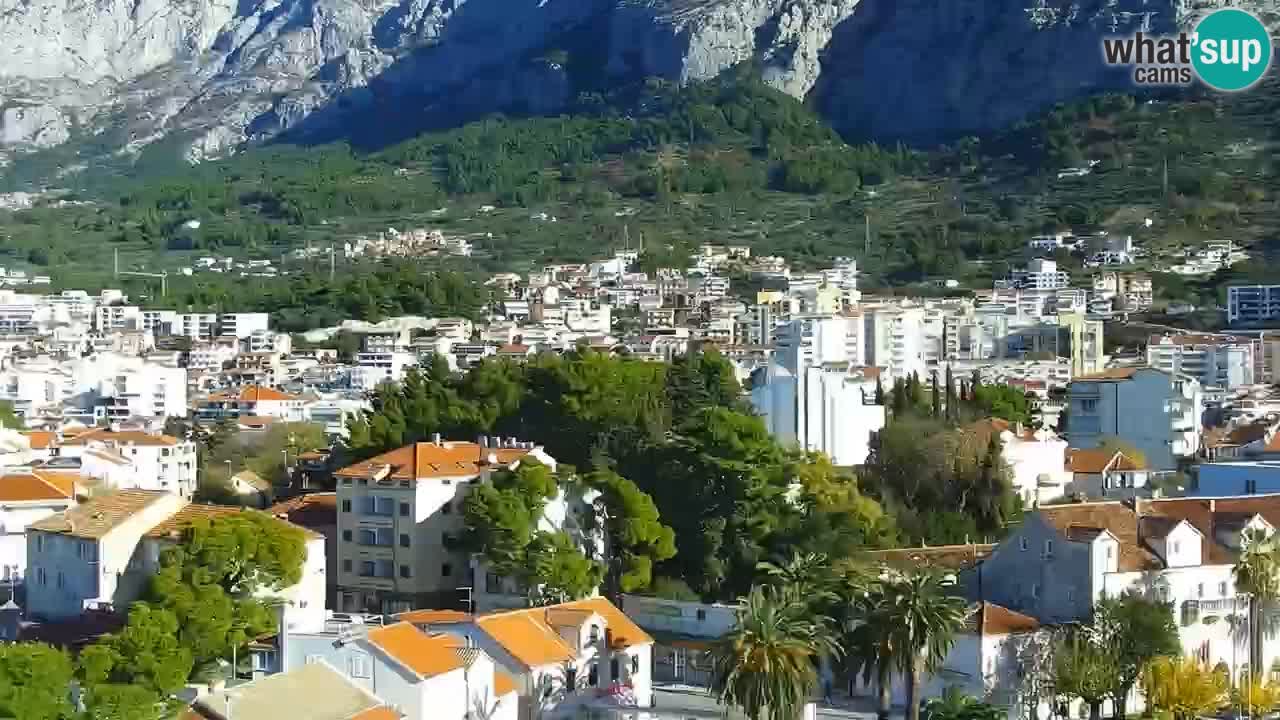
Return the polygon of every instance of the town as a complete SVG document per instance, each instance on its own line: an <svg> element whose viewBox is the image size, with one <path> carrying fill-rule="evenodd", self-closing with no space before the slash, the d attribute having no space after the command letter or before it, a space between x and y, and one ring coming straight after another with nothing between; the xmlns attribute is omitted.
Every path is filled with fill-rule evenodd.
<svg viewBox="0 0 1280 720"><path fill-rule="evenodd" d="M603 259L488 277L489 306L477 317L399 317L287 334L264 312L184 312L136 302L122 290L37 292L19 270L0 292L0 590L0 703L21 718L265 718L282 710L321 720L760 717L1094 718L1152 711L1183 719L1227 709L1250 716L1280 707L1280 644L1271 627L1280 588L1280 338L1260 328L1280 319L1280 286L1230 286L1224 324L1245 329L1206 333L1127 321L1153 305L1151 276L1128 268L1133 242L1062 234L1031 237L1028 262L971 296L908 297L861 292L856 258L809 273L742 245L703 245L681 266L641 271L642 249L624 248ZM398 230L346 245L345 256L471 255L469 241ZM1072 277L1049 256L1092 243L1088 276ZM269 277L277 270L204 258L196 269ZM1240 260L1227 244L1179 267ZM1106 342L1105 327L1141 331L1141 344Z"/></svg>

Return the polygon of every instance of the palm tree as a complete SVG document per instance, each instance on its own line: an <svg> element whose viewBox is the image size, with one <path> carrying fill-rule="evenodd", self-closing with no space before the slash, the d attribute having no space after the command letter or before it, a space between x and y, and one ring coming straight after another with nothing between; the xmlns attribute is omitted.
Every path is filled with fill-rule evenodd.
<svg viewBox="0 0 1280 720"><path fill-rule="evenodd" d="M876 683L878 693L877 720L888 720L891 703L891 684L894 667L894 649L896 640L889 615L889 596L877 583L854 588L848 603L849 620L846 625L844 639L845 667L851 678L861 675L863 684Z"/></svg>
<svg viewBox="0 0 1280 720"><path fill-rule="evenodd" d="M962 599L950 593L953 581L933 570L919 569L901 576L885 584L888 593L886 610L888 622L893 629L893 663L907 679L908 695L907 720L919 720L919 700L921 676L924 671L934 671L944 661L965 621L966 605Z"/></svg>
<svg viewBox="0 0 1280 720"><path fill-rule="evenodd" d="M1260 625L1261 609L1280 598L1280 551L1275 540L1259 530L1249 530L1242 539L1242 551L1233 569L1233 576L1237 591L1247 593L1249 601L1248 616L1248 627L1250 668L1260 668L1262 661L1262 629Z"/></svg>
<svg viewBox="0 0 1280 720"><path fill-rule="evenodd" d="M739 706L752 720L797 720L819 682L815 661L823 655L839 656L840 647L833 640L829 619L813 614L808 603L793 587L767 588L754 587L747 597L743 598L736 625L714 648L712 654L712 689L723 703Z"/></svg>

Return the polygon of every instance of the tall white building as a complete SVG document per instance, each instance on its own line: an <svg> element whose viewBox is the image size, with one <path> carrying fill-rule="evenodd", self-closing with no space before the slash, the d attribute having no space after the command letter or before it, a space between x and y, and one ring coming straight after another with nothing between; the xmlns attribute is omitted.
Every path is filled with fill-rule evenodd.
<svg viewBox="0 0 1280 720"><path fill-rule="evenodd" d="M259 332L266 332L269 328L269 313L224 313L219 318L219 335L234 336L241 339L246 339Z"/></svg>
<svg viewBox="0 0 1280 720"><path fill-rule="evenodd" d="M925 375L925 334L924 309L920 307L888 305L862 307L863 324L862 343L864 355L861 364L871 367L885 368L893 378L906 377L913 373Z"/></svg>
<svg viewBox="0 0 1280 720"><path fill-rule="evenodd" d="M884 408L873 403L876 371L858 369L857 355L851 354L851 336L857 338L857 319L843 316L796 318L780 332L777 351L751 394L751 401L772 435L781 442L807 450L823 452L838 465L855 465L865 462L872 434L883 428L885 419Z"/></svg>
<svg viewBox="0 0 1280 720"><path fill-rule="evenodd" d="M1067 273L1059 270L1056 261L1038 258L1030 261L1025 269L1011 272L1010 277L1010 282L1013 286L1026 290L1055 290L1065 288L1069 285L1069 277Z"/></svg>
<svg viewBox="0 0 1280 720"><path fill-rule="evenodd" d="M1253 385L1256 381L1255 370L1261 343L1253 338L1225 335L1165 335L1150 337L1147 347L1147 360L1149 365L1170 373L1180 373L1196 378L1202 386L1229 389L1245 385Z"/></svg>

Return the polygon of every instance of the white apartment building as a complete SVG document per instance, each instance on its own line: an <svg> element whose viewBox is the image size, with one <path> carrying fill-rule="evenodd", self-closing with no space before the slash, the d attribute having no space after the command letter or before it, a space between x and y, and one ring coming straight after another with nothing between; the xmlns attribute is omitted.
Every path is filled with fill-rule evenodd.
<svg viewBox="0 0 1280 720"><path fill-rule="evenodd" d="M386 613L439 605L456 599L458 588L475 588L476 595L484 590L470 574L468 554L449 549L447 542L463 529L462 503L474 482L486 482L491 472L513 469L529 457L555 470L556 461L532 444L503 441L493 447L467 442L437 440L409 445L337 471L338 527L340 532L338 574L340 611ZM585 511L590 501L562 496L548 503L543 520L548 529L559 529L574 521L572 507ZM500 578L484 579L499 593Z"/></svg>
<svg viewBox="0 0 1280 720"><path fill-rule="evenodd" d="M351 371L351 387L355 389L368 392L374 390L377 386L387 382L400 382L408 369L417 365L417 355L406 351L397 351L393 352L361 352L356 355L356 364Z"/></svg>
<svg viewBox="0 0 1280 720"><path fill-rule="evenodd" d="M1261 343L1255 338L1225 335L1178 335L1150 336L1147 346L1147 363L1151 366L1172 374L1180 373L1197 379L1202 386L1231 389L1256 383L1255 370Z"/></svg>
<svg viewBox="0 0 1280 720"><path fill-rule="evenodd" d="M94 329L103 333L126 330L133 330L142 329L142 310L138 306L122 305L100 305L95 309Z"/></svg>
<svg viewBox="0 0 1280 720"><path fill-rule="evenodd" d="M218 320L218 334L225 336L234 336L242 340L248 339L256 333L266 333L269 329L269 313L223 313Z"/></svg>
<svg viewBox="0 0 1280 720"><path fill-rule="evenodd" d="M924 364L925 350L924 309L916 306L877 305L862 307L863 329L861 342L865 353L861 364L870 367L885 368L891 378L906 377L915 372L924 377L926 369Z"/></svg>
<svg viewBox="0 0 1280 720"><path fill-rule="evenodd" d="M138 598L158 568L160 555L166 544L173 543L196 518L210 519L252 511L227 506L195 505L176 494L135 490L122 490L92 497L81 504L28 525L27 542L26 608L29 615L51 621L78 619L87 608L102 606L122 609ZM282 600L283 628L300 631L324 626L325 608L324 537L300 527L306 537L306 553L301 581L293 586L269 594Z"/></svg>
<svg viewBox="0 0 1280 720"><path fill-rule="evenodd" d="M108 487L166 492L189 498L194 495L197 484L197 449L194 442L160 434L153 434L137 431L124 431L102 428L85 431L59 442L50 450L59 458L76 458L81 459L82 475L105 480ZM121 464L113 461L113 456L128 461L127 472L120 476L113 474L111 467Z"/></svg>
<svg viewBox="0 0 1280 720"><path fill-rule="evenodd" d="M284 355L290 354L292 347L292 337L286 333L279 333L266 329L252 331L245 340L245 345L249 353L278 353Z"/></svg>
<svg viewBox="0 0 1280 720"><path fill-rule="evenodd" d="M271 388L254 385L250 385L236 389L212 394L199 405L197 415L202 419L212 419L250 417L266 417L275 418L288 422L303 422L308 419L306 402L300 397Z"/></svg>
<svg viewBox="0 0 1280 720"><path fill-rule="evenodd" d="M1122 310L1137 311L1150 309L1153 298L1153 289L1150 275L1143 273L1104 271L1093 275L1093 290L1096 296L1111 299L1124 299L1118 304Z"/></svg>
<svg viewBox="0 0 1280 720"><path fill-rule="evenodd" d="M751 401L772 435L782 443L806 450L824 452L836 465L855 465L865 463L872 435L885 427L885 408L874 404L875 379L879 374L878 370L865 371L857 366L849 351L849 329L856 329L856 319L842 316L798 318L782 331L777 351L768 367L758 375L758 383L751 393Z"/></svg>
<svg viewBox="0 0 1280 720"><path fill-rule="evenodd" d="M187 397L187 375L184 369L140 361L133 363L118 363L114 374L101 378L95 393L105 404L105 416L112 420L123 420L132 417L184 417L188 414Z"/></svg>
<svg viewBox="0 0 1280 720"><path fill-rule="evenodd" d="M1012 287L1028 290L1055 290L1067 288L1069 284L1069 275L1064 271L1059 270L1056 261L1038 258L1030 261L1025 269L1012 271L1009 278L1009 282Z"/></svg>
<svg viewBox="0 0 1280 720"><path fill-rule="evenodd" d="M217 315L213 313L179 313L174 315L171 321L170 334L190 338L196 341L209 341L217 334Z"/></svg>
<svg viewBox="0 0 1280 720"><path fill-rule="evenodd" d="M1003 458L1011 470L1013 491L1022 499L1024 507L1030 508L1059 499L1065 495L1072 480L1072 473L1066 468L1068 448L1068 443L1050 430L1029 428L997 418L991 418L978 424L988 426L982 429L997 433L1001 440Z"/></svg>
<svg viewBox="0 0 1280 720"><path fill-rule="evenodd" d="M1071 448L1096 448L1108 437L1117 437L1133 446L1145 455L1149 467L1154 470L1176 470L1178 457L1193 457L1200 448L1200 419L1203 413L1203 399L1199 383L1194 378L1171 374L1155 368L1132 367L1113 369L1094 374L1075 377L1068 386L1069 401L1067 435Z"/></svg>
<svg viewBox="0 0 1280 720"><path fill-rule="evenodd" d="M1227 321L1229 325L1259 323L1273 319L1280 315L1280 285L1243 285L1228 287L1227 304Z"/></svg>
<svg viewBox="0 0 1280 720"><path fill-rule="evenodd" d="M456 613L436 611L409 612L398 616L426 630L463 638L492 657L499 667L513 678L520 703L520 717L553 720L581 717L587 708L644 709L653 705L652 678L653 638L604 597L593 598L543 607L514 610L472 617Z"/></svg>

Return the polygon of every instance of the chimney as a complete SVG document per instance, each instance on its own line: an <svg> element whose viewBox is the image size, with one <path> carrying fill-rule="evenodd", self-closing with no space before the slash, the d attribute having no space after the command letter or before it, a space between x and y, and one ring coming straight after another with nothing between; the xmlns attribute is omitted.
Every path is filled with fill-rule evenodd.
<svg viewBox="0 0 1280 720"><path fill-rule="evenodd" d="M1216 510L1216 499L1210 498L1208 501L1209 505L1209 509L1210 513L1214 513Z"/></svg>
<svg viewBox="0 0 1280 720"><path fill-rule="evenodd" d="M442 445L442 438L441 433L432 433L432 442L438 446Z"/></svg>
<svg viewBox="0 0 1280 720"><path fill-rule="evenodd" d="M486 435L482 435L479 437L478 444L483 448L487 448L489 445L489 437Z"/></svg>

